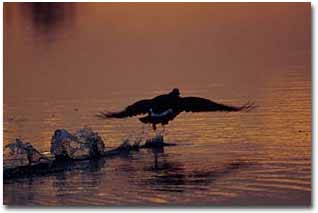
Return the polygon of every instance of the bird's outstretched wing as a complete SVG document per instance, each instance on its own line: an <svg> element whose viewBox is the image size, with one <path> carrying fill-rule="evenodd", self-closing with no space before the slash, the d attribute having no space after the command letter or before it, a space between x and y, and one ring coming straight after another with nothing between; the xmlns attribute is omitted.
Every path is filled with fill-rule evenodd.
<svg viewBox="0 0 318 213"><path fill-rule="evenodd" d="M141 100L131 105L130 105L123 110L118 112L101 112L96 116L103 118L124 118L148 113L150 108L151 108L151 100L148 100L144 99L146 100Z"/></svg>
<svg viewBox="0 0 318 213"><path fill-rule="evenodd" d="M199 112L218 111L228 111L226 112L235 111L239 111L244 110L248 111L254 108L254 104L252 104L248 103L244 105L239 107L226 105L214 102L210 100L202 98L196 97L186 97L182 98L181 103L179 106L180 107L180 111L193 112Z"/></svg>

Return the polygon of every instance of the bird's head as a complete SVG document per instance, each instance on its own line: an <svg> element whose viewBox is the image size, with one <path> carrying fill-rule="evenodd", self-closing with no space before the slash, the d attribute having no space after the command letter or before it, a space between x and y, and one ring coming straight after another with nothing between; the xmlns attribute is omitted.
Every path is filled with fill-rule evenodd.
<svg viewBox="0 0 318 213"><path fill-rule="evenodd" d="M180 96L180 92L178 88L174 88L170 94L174 96Z"/></svg>

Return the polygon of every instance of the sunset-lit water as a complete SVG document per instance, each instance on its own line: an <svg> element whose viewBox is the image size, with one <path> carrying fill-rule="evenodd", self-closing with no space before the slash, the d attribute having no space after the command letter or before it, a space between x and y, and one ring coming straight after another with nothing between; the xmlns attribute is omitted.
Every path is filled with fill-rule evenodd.
<svg viewBox="0 0 318 213"><path fill-rule="evenodd" d="M4 186L4 203L10 205L122 205L139 204L156 205L160 204L195 205L309 205L311 201L311 84L310 57L310 9L308 4L297 5L271 4L264 5L248 4L227 6L223 4L157 5L71 4L39 7L26 4L5 4L4 11L4 144L8 144L18 137L33 144L40 152L49 151L51 138L55 129L64 128L73 132L84 126L89 126L103 137L108 149L119 146L125 137L141 135L143 125L135 118L120 120L100 120L93 115L100 111L121 109L135 101L169 92L173 87L179 87L182 96L199 96L226 104L241 105L249 101L254 101L258 107L249 112L229 113L181 113L166 129L165 141L178 144L173 147L167 147L159 155L157 167L154 162L154 153L150 150L142 150L126 156L83 163L83 169L45 176L5 181ZM149 125L146 132L153 134Z"/></svg>

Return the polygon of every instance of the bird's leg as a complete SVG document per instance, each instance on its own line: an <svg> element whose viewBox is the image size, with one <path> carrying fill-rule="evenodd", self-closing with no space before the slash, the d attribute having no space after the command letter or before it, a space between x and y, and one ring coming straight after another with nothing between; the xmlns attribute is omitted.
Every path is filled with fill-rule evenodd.
<svg viewBox="0 0 318 213"><path fill-rule="evenodd" d="M162 125L163 129L156 134L155 138L155 142L158 143L162 143L163 142L165 127L164 129L164 125Z"/></svg>

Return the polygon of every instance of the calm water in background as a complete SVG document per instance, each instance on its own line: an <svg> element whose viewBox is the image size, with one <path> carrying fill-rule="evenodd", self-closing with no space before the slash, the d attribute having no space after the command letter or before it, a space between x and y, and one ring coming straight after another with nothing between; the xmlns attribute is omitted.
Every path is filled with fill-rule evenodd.
<svg viewBox="0 0 318 213"><path fill-rule="evenodd" d="M73 132L86 125L100 133L108 148L118 147L125 137L140 136L143 126L137 119L115 120L100 120L93 116L98 111L120 109L137 100L169 92L173 87L179 87L183 96L200 96L228 104L240 105L251 99L259 107L248 113L215 113L181 114L167 127L165 140L179 145L174 147L168 147L158 154L158 162L156 166L152 150L145 150L126 156L83 164L83 169L41 177L4 182L4 203L11 205L101 205L158 204L263 205L269 204L294 205L309 205L311 197L311 83L310 60L310 4L191 4L155 4L49 4L27 4L5 3L4 10L4 144L8 144L18 137L33 144L39 151L49 151L50 141L55 129L64 128ZM149 137L154 133L147 127Z"/></svg>

